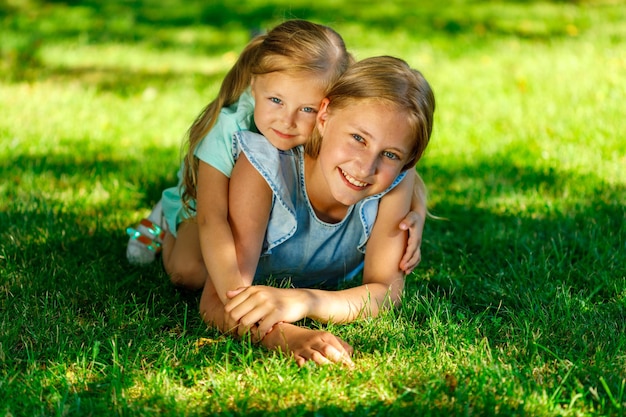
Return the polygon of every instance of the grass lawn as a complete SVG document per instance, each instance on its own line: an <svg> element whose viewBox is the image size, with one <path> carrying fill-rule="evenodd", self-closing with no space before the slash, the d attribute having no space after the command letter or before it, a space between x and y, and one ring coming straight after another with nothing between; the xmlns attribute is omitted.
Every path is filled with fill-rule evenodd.
<svg viewBox="0 0 626 417"><path fill-rule="evenodd" d="M626 1L476 1L366 2L260 0L211 2L173 0L47 1L0 1L0 378L0 415L386 415L488 415L577 416L626 415L626 146L624 142L626 77ZM437 96L435 135L418 167L429 188L429 210L441 219L427 221L422 248L423 261L409 278L403 307L377 318L328 328L354 346L356 368L297 366L289 358L206 329L198 315L198 295L173 289L158 262L146 268L130 267L125 260L126 227L135 224L174 182L184 133L202 107L214 97L221 79L253 32L293 16L331 25L341 33L357 58L383 54L400 56L425 74Z"/></svg>

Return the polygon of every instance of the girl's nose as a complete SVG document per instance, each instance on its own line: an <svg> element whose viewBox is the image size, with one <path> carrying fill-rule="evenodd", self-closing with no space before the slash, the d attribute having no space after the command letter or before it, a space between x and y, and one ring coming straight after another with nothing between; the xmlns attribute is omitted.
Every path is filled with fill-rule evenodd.
<svg viewBox="0 0 626 417"><path fill-rule="evenodd" d="M287 110L283 113L282 121L285 126L290 127L291 127L295 126L295 122L296 116L294 112Z"/></svg>
<svg viewBox="0 0 626 417"><path fill-rule="evenodd" d="M364 153L360 155L358 162L358 170L359 170L358 174L364 178L374 174L376 170L378 158L374 155L370 155L369 153Z"/></svg>

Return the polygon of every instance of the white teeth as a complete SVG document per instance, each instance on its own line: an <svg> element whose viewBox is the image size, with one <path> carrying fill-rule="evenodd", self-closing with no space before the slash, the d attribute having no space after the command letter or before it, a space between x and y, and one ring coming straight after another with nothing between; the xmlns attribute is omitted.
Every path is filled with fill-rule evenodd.
<svg viewBox="0 0 626 417"><path fill-rule="evenodd" d="M368 183L362 182L351 176L348 173L343 170L341 170L342 173L349 183L350 183L358 187L364 187L368 185Z"/></svg>

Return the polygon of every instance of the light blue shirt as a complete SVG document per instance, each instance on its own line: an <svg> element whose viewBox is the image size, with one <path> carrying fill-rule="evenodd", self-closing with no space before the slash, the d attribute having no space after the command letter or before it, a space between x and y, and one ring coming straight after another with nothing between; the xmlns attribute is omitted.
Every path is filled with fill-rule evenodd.
<svg viewBox="0 0 626 417"><path fill-rule="evenodd" d="M254 112L254 101L249 88L231 106L222 108L216 122L209 132L197 145L193 154L200 160L212 166L229 178L240 150L236 148L237 143L233 139L233 134L238 131L246 130L257 131L253 120ZM182 163L178 173L178 185L167 189L162 192L162 201L163 213L170 232L175 236L179 223L191 216L184 209L182 202L182 178L183 166ZM195 201L190 201L190 206L195 209Z"/></svg>

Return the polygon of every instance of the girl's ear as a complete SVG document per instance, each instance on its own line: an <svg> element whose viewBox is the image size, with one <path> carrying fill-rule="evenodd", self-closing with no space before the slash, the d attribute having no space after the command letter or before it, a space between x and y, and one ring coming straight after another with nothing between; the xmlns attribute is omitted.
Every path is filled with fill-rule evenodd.
<svg viewBox="0 0 626 417"><path fill-rule="evenodd" d="M323 134L323 130L325 126L329 116L328 107L330 101L328 98L324 98L321 103L320 106L317 116L317 123L318 131L322 134Z"/></svg>

